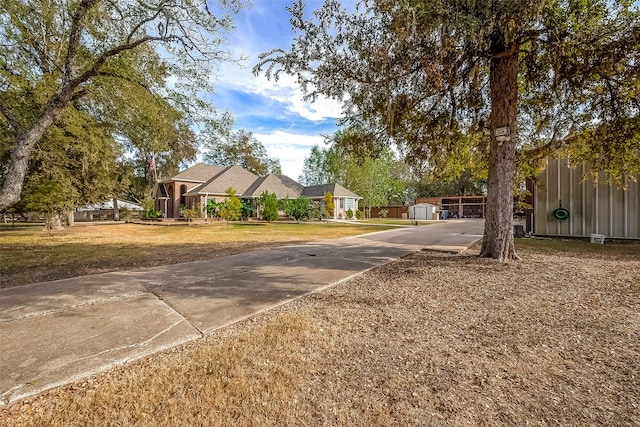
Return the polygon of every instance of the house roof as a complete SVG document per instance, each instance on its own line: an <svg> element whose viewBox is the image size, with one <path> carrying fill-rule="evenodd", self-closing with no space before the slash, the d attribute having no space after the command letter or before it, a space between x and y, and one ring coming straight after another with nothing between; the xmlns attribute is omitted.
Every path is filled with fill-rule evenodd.
<svg viewBox="0 0 640 427"><path fill-rule="evenodd" d="M345 197L350 198L361 199L362 198L339 184L335 183L333 184L324 184L305 187L301 195L311 198L322 198L327 192L331 192L334 197Z"/></svg>
<svg viewBox="0 0 640 427"><path fill-rule="evenodd" d="M244 197L259 197L266 191L276 194L276 198L296 198L300 196L305 188L302 185L290 178L284 175L270 175L258 178L243 194Z"/></svg>
<svg viewBox="0 0 640 427"><path fill-rule="evenodd" d="M246 191L258 178L256 175L239 166L234 166L225 167L218 173L213 176L210 176L208 180L201 185L195 187L188 192L187 195L208 194L224 195L229 188L233 188L238 196L243 196Z"/></svg>
<svg viewBox="0 0 640 427"><path fill-rule="evenodd" d="M259 197L266 191L276 194L276 198L295 198L301 195L314 199L321 199L327 192L331 192L334 197L343 197L359 199L362 198L339 184L327 184L305 187L294 180L284 175L270 175L259 177L247 170L239 166L233 166L225 167L199 163L166 180L161 181L156 189L156 198L168 198L168 193L164 183L175 181L184 181L198 183L185 194L190 196L201 195L225 195L229 188L233 188L239 197L250 198Z"/></svg>
<svg viewBox="0 0 640 427"><path fill-rule="evenodd" d="M202 163L199 163L181 172L169 180L182 181L200 182L204 182L208 181L211 177L217 175L226 168L222 166L211 165Z"/></svg>
<svg viewBox="0 0 640 427"><path fill-rule="evenodd" d="M164 183L161 182L156 185L155 196L157 198L168 198L168 193L166 187Z"/></svg>
<svg viewBox="0 0 640 427"><path fill-rule="evenodd" d="M102 202L84 206L76 209L78 211L83 211L106 210L114 210L113 199L109 199L109 200ZM141 211L145 209L141 205L131 202L119 199L118 199L118 208L125 208L131 210L136 210Z"/></svg>

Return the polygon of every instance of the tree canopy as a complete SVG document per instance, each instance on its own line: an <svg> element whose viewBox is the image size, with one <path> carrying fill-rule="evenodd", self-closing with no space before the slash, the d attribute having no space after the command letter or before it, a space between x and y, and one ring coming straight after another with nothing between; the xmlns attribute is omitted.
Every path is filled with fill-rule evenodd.
<svg viewBox="0 0 640 427"><path fill-rule="evenodd" d="M54 134L60 132L67 137L66 147L79 147L76 151L86 151L78 133L80 127L93 136L92 149L96 154L115 144L126 154L145 159L149 153L156 153L158 166L176 169L180 162L196 155L191 128L208 117L216 117L212 106L199 100L196 91L206 89L211 65L233 59L223 46L225 33L233 29L232 15L243 5L243 0L219 1L193 0L182 2L155 0L143 2L88 0L65 2L46 0L0 0L0 144L0 155L3 161L0 170L0 210L19 200L25 176L34 172L33 155L36 144L59 144L62 140ZM96 171L85 161L83 168L85 176Z"/></svg>
<svg viewBox="0 0 640 427"><path fill-rule="evenodd" d="M389 147L381 147L379 152L375 154L366 154L350 148L349 144L353 141L353 135L358 132L351 129L340 129L331 138L332 144L326 147L314 146L304 161L303 172L299 179L303 185L315 185L331 183L337 183L354 192L363 198L359 205L366 208L386 206L391 202L405 203L408 197L407 188L410 180L406 173L408 169L404 163L398 159Z"/></svg>
<svg viewBox="0 0 640 427"><path fill-rule="evenodd" d="M211 164L222 166L231 166L235 165L240 166L259 176L264 176L270 174L282 174L280 162L278 158L270 158L263 144L254 137L252 132L242 129L235 131L225 131L214 137L209 136L206 145L208 151L205 158Z"/></svg>
<svg viewBox="0 0 640 427"><path fill-rule="evenodd" d="M345 122L366 129L382 144L396 143L410 159L445 168L452 158L482 159L488 167L487 206L482 255L503 260L517 258L513 247L512 193L515 186L516 166L528 167L560 147L566 147L574 160L590 160L593 168L607 170L617 177L640 171L640 151L640 83L638 79L640 63L640 12L637 3L626 0L549 0L534 2L515 0L369 0L359 1L353 13L343 9L337 0L328 0L308 17L300 0L290 8L293 30L299 33L289 51L277 49L264 53L254 70L276 78L280 72L294 74L309 101L321 94L344 100Z"/></svg>

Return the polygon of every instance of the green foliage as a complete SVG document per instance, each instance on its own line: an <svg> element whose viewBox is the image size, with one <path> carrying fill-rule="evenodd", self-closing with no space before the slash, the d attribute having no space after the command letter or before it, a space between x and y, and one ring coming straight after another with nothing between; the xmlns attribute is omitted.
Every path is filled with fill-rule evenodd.
<svg viewBox="0 0 640 427"><path fill-rule="evenodd" d="M224 201L220 210L220 214L222 218L228 221L236 221L242 219L242 204L239 198L237 197L236 192L233 188L228 188L226 191L226 197Z"/></svg>
<svg viewBox="0 0 640 427"><path fill-rule="evenodd" d="M164 217L164 213L162 211L156 210L152 208L153 209L144 210L142 216L147 219L155 219L162 218Z"/></svg>
<svg viewBox="0 0 640 427"><path fill-rule="evenodd" d="M364 219L364 215L362 211L358 209L355 214L357 220L362 220Z"/></svg>
<svg viewBox="0 0 640 427"><path fill-rule="evenodd" d="M262 55L254 70L272 77L283 71L299 77L306 95L312 100L319 95L341 98L348 94L351 108L345 121L357 129L364 129L367 139L347 135L348 146L374 154L382 143L397 142L407 158L419 166L440 173L450 168L466 168L469 161L487 164L490 123L490 64L496 51L513 49L518 56L519 101L517 146L520 151L519 166L526 168L531 162L564 145L571 146L579 141L575 160L589 160L594 168L606 170L620 176L634 172L640 163L636 136L638 132L637 107L640 97L637 79L639 48L637 37L640 26L640 8L637 2L600 0L532 2L492 0L482 2L390 0L372 2L362 0L352 13L330 0L311 15L300 2L291 7L292 25L299 36L289 51L275 49Z"/></svg>
<svg viewBox="0 0 640 427"><path fill-rule="evenodd" d="M290 214L287 213L291 210L292 199L291 199L287 197L286 198L278 200L278 208L279 210L284 212L286 216Z"/></svg>
<svg viewBox="0 0 640 427"><path fill-rule="evenodd" d="M323 216L328 219L333 218L334 213L335 209L334 199L332 193L330 192L326 192L322 199L323 203L322 212Z"/></svg>
<svg viewBox="0 0 640 427"><path fill-rule="evenodd" d="M338 182L339 170L340 162L335 152L327 148L320 148L317 144L311 148L309 156L304 158L302 174L299 177L299 182L305 186L320 185L330 183Z"/></svg>
<svg viewBox="0 0 640 427"><path fill-rule="evenodd" d="M381 209L379 212L380 217L383 218L387 218L388 210L386 209Z"/></svg>
<svg viewBox="0 0 640 427"><path fill-rule="evenodd" d="M326 148L313 147L309 156L305 160L305 168L300 178L303 183L311 184L333 182L340 184L363 198L361 204L366 207L387 206L390 200L404 203L412 199L409 188L412 181L411 172L404 162L397 159L392 151L386 147L370 148L363 142L363 149L358 152L356 145L367 139L367 134L358 133L353 130L339 130L332 138L333 144Z"/></svg>
<svg viewBox="0 0 640 427"><path fill-rule="evenodd" d="M71 206L67 201L64 188L60 183L53 181L44 181L36 187L33 191L29 192L29 196L26 200L28 209L37 212L44 214L46 229L51 230L54 226L54 221L66 211L70 210Z"/></svg>
<svg viewBox="0 0 640 427"><path fill-rule="evenodd" d="M309 203L308 219L313 220L317 220L321 219L322 216L320 211L320 207L321 203L317 201L314 201L310 200Z"/></svg>
<svg viewBox="0 0 640 427"><path fill-rule="evenodd" d="M261 196L260 201L262 205L262 209L261 213L262 219L268 222L275 221L279 218L277 201L276 194L265 191Z"/></svg>
<svg viewBox="0 0 640 427"><path fill-rule="evenodd" d="M350 220L352 220L354 216L354 213L352 209L350 208L349 208L346 213L347 214L347 218Z"/></svg>
<svg viewBox="0 0 640 427"><path fill-rule="evenodd" d="M209 200L205 208L209 217L214 218L220 218L221 216L221 212L223 205L223 203L218 203L214 200Z"/></svg>
<svg viewBox="0 0 640 427"><path fill-rule="evenodd" d="M64 202L71 206L79 206L108 200L118 193L119 184L115 171L116 161L120 151L110 133L110 127L99 123L86 113L70 108L57 125L49 128L33 149L28 167L28 172L21 196L22 199L29 198L32 192L41 184L50 181L57 181L64 189L61 197L65 198ZM5 169L0 167L0 181L5 178L2 174ZM9 157L9 152L0 153L0 157Z"/></svg>
<svg viewBox="0 0 640 427"><path fill-rule="evenodd" d="M456 196L472 196L485 194L486 188L486 178L480 178L473 175L473 171L467 169L457 178L452 178L440 176L433 174L427 174L421 181L416 184L416 191L417 197L433 197Z"/></svg>
<svg viewBox="0 0 640 427"><path fill-rule="evenodd" d="M306 196L300 196L295 199L290 199L290 203L288 203L288 211L286 211L286 214L298 221L305 218L309 219L311 208L312 210L311 202Z"/></svg>
<svg viewBox="0 0 640 427"><path fill-rule="evenodd" d="M512 0L463 1L453 0L361 0L351 13L332 0L325 1L318 11L308 14L302 1L289 8L296 37L289 51L275 49L262 55L253 72L277 77L280 71L295 75L307 99L315 99L320 95L347 100L343 123L381 141L377 143L347 136L345 147L364 146L373 158L379 145L394 144L420 170L445 171L449 164L460 170L475 162L487 164L487 206L481 255L501 260L516 259L512 235L513 189L519 186L517 168L528 169L562 146L580 140L591 154L573 154L578 158L593 160L592 168L608 171L619 182L639 168L638 143L640 93L637 80L640 54L640 3L627 0L599 0L527 2ZM351 189L364 197L363 207L382 205L381 193L361 179L366 188Z"/></svg>
<svg viewBox="0 0 640 427"><path fill-rule="evenodd" d="M10 206L18 199L26 176L40 175L33 184L26 183L31 188L66 171L63 180L72 181L80 203L111 192L124 193L135 178L154 178L147 166L143 171L127 169L118 172L119 179L113 179L118 159L131 156L144 165L149 154L155 153L159 172L167 175L176 170L182 161L192 159L196 152L193 130L206 121L218 120L215 109L197 96L212 89L208 83L211 67L232 57L219 47L225 33L233 29L231 16L243 6L243 0L210 2L209 7L203 7L202 2L129 2L125 0L103 1L46 2L29 0L0 0L0 157L3 166L0 170L0 207ZM138 201L146 193L136 190ZM21 161L30 158L29 165Z"/></svg>
<svg viewBox="0 0 640 427"><path fill-rule="evenodd" d="M200 218L202 217L202 213L200 207L196 205L193 206L189 208L184 209L182 214L184 218L188 219L188 220Z"/></svg>
<svg viewBox="0 0 640 427"><path fill-rule="evenodd" d="M143 209L143 211L149 211L154 209L155 205L155 200L150 196L146 196L145 198L140 201L140 204Z"/></svg>
<svg viewBox="0 0 640 427"><path fill-rule="evenodd" d="M208 152L205 158L209 162L214 165L227 166L237 165L259 176L264 176L270 174L282 174L279 159L269 157L263 144L254 137L253 133L242 129L234 132L227 129L221 130L209 130L206 143Z"/></svg>
<svg viewBox="0 0 640 427"><path fill-rule="evenodd" d="M241 214L242 218L246 219L246 218L250 217L255 209L255 206L253 202L248 200L242 199L241 200Z"/></svg>

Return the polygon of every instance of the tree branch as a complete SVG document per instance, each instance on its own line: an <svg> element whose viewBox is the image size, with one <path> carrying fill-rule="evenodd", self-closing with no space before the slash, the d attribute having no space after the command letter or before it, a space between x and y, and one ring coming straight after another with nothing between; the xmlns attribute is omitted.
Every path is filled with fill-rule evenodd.
<svg viewBox="0 0 640 427"><path fill-rule="evenodd" d="M3 102L0 102L0 112L6 119L11 126L16 132L18 134L23 134L26 130L20 123L17 119L15 115L11 111L11 110L6 107Z"/></svg>
<svg viewBox="0 0 640 427"><path fill-rule="evenodd" d="M64 70L63 87L65 86L65 83L69 82L73 73L73 69L75 65L75 57L78 50L82 33L84 27L83 20L89 10L99 3L100 0L82 0L76 12L73 16L69 35L68 48L65 60Z"/></svg>

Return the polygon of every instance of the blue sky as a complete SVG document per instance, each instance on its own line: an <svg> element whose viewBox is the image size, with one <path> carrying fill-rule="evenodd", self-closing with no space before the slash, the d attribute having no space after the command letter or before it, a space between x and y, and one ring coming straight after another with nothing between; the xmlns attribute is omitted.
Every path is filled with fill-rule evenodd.
<svg viewBox="0 0 640 427"><path fill-rule="evenodd" d="M253 132L255 137L265 146L270 157L278 157L284 174L296 180L301 172L304 159L314 144L323 144L322 134L333 134L337 129L336 123L341 111L338 101L320 99L312 104L302 102L302 94L293 77L282 74L278 82L268 80L263 76L254 76L251 71L258 60L258 54L276 48L289 49L295 35L289 22L290 17L286 7L292 5L295 0L254 0L254 5L236 17L236 32L229 36L229 47L238 55L248 58L240 64L222 64L215 80L216 91L211 99L218 110L231 112L235 120L235 129L245 129ZM321 7L322 0L306 0L307 12Z"/></svg>

